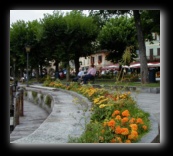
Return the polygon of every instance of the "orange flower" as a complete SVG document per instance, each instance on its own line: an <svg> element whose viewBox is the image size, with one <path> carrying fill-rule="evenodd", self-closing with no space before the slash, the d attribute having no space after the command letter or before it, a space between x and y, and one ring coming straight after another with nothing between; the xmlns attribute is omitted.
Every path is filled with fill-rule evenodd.
<svg viewBox="0 0 173 156"><path fill-rule="evenodd" d="M119 115L118 114L115 118L115 119L120 120L121 120L121 116Z"/></svg>
<svg viewBox="0 0 173 156"><path fill-rule="evenodd" d="M130 124L131 129L135 131L137 131L138 127L137 124Z"/></svg>
<svg viewBox="0 0 173 156"><path fill-rule="evenodd" d="M115 126L115 122L112 118L108 123L108 126L113 127Z"/></svg>
<svg viewBox="0 0 173 156"><path fill-rule="evenodd" d="M117 115L121 113L120 112L119 110L115 110L112 115L113 118L116 114Z"/></svg>
<svg viewBox="0 0 173 156"><path fill-rule="evenodd" d="M127 116L125 117L130 116L130 114L128 110L126 110L122 112L122 116Z"/></svg>
<svg viewBox="0 0 173 156"><path fill-rule="evenodd" d="M115 129L115 133L117 134L121 134L122 130L121 132L121 127L119 126L118 125Z"/></svg>
<svg viewBox="0 0 173 156"><path fill-rule="evenodd" d="M115 138L111 139L111 141L109 142L114 143L117 141L114 139Z"/></svg>
<svg viewBox="0 0 173 156"><path fill-rule="evenodd" d="M129 121L130 124L131 122L131 124L135 122L135 118L131 118Z"/></svg>
<svg viewBox="0 0 173 156"><path fill-rule="evenodd" d="M128 135L129 133L129 132L128 128L121 128L121 134L124 135Z"/></svg>
<svg viewBox="0 0 173 156"><path fill-rule="evenodd" d="M122 143L122 141L121 137L116 137L116 140L120 143Z"/></svg>
<svg viewBox="0 0 173 156"><path fill-rule="evenodd" d="M121 119L121 122L124 123L128 122L128 118L126 117L125 117Z"/></svg>
<svg viewBox="0 0 173 156"><path fill-rule="evenodd" d="M143 120L141 118L137 118L136 123L143 124Z"/></svg>
<svg viewBox="0 0 173 156"><path fill-rule="evenodd" d="M128 139L132 140L136 140L138 138L138 134L137 131L131 131L131 133L132 134L128 135Z"/></svg>
<svg viewBox="0 0 173 156"><path fill-rule="evenodd" d="M126 143L131 143L131 141L129 139L124 142Z"/></svg>
<svg viewBox="0 0 173 156"><path fill-rule="evenodd" d="M147 126L145 125L144 125L141 127L145 130L147 130Z"/></svg>

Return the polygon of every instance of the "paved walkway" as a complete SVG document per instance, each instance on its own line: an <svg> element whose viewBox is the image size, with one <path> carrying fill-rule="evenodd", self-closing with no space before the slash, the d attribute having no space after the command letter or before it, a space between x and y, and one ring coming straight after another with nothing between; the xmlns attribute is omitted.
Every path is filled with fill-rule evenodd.
<svg viewBox="0 0 173 156"><path fill-rule="evenodd" d="M49 115L45 110L34 104L25 100L24 103L24 116L22 116L19 118L20 124L15 127L15 128L10 135L10 142L20 139L26 136L27 136L35 131L44 121L48 116Z"/></svg>
<svg viewBox="0 0 173 156"><path fill-rule="evenodd" d="M47 89L44 87L33 85L34 89L39 89L43 92L44 91L52 95L54 99L54 106L53 110L49 116L44 110L43 110L37 106L29 102L24 101L24 117L20 117L20 124L16 126L12 133L10 135L10 143L25 144L58 144L67 143L69 135L72 136L78 136L82 134L85 123L89 121L89 114L88 110L84 115L83 113L84 107L81 107L81 105L76 103L73 99L77 97L80 98L82 103L87 103L90 107L91 103L87 99L73 92L68 92L60 90L55 90L52 88ZM141 143L148 143L152 142L155 137L157 136L158 132L158 123L160 126L160 94L150 93L137 93L133 92L132 95L137 101L137 105L145 111L149 112L151 115L152 128L151 132L144 137L141 141Z"/></svg>

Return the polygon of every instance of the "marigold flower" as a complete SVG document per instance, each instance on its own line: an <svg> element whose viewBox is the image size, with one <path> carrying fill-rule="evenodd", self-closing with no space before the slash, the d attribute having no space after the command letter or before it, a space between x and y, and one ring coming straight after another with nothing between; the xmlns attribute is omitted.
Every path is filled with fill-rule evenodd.
<svg viewBox="0 0 173 156"><path fill-rule="evenodd" d="M129 133L129 132L128 128L121 128L121 134L124 135L128 135Z"/></svg>
<svg viewBox="0 0 173 156"><path fill-rule="evenodd" d="M94 104L97 104L99 102L99 98L95 98L94 100Z"/></svg>
<svg viewBox="0 0 173 156"><path fill-rule="evenodd" d="M147 126L145 125L144 125L141 127L145 130L147 130Z"/></svg>
<svg viewBox="0 0 173 156"><path fill-rule="evenodd" d="M103 99L98 102L98 104L101 104L107 101L109 99L105 98L107 99Z"/></svg>
<svg viewBox="0 0 173 156"><path fill-rule="evenodd" d="M128 110L126 110L122 112L122 116L127 116L125 117L130 116L130 114Z"/></svg>
<svg viewBox="0 0 173 156"><path fill-rule="evenodd" d="M117 134L121 134L122 130L121 132L121 127L119 126L118 125L115 129L115 133Z"/></svg>
<svg viewBox="0 0 173 156"><path fill-rule="evenodd" d="M126 117L125 117L121 119L121 122L124 123L128 122L129 119Z"/></svg>
<svg viewBox="0 0 173 156"><path fill-rule="evenodd" d="M112 114L112 117L116 116L114 115L119 115L120 113L120 111L119 110L115 110Z"/></svg>
<svg viewBox="0 0 173 156"><path fill-rule="evenodd" d="M120 143L122 143L122 141L121 137L116 137L116 140Z"/></svg>
<svg viewBox="0 0 173 156"><path fill-rule="evenodd" d="M131 129L135 131L137 131L138 127L138 125L136 124L130 124Z"/></svg>
<svg viewBox="0 0 173 156"><path fill-rule="evenodd" d="M121 116L119 115L118 114L115 118L115 119L120 120L121 120Z"/></svg>
<svg viewBox="0 0 173 156"><path fill-rule="evenodd" d="M115 126L115 122L112 118L108 123L108 126L113 127Z"/></svg>
<svg viewBox="0 0 173 156"><path fill-rule="evenodd" d="M135 118L131 118L129 121L130 124L131 122L131 124L135 122Z"/></svg>
<svg viewBox="0 0 173 156"><path fill-rule="evenodd" d="M143 124L143 120L141 118L137 118L136 121L136 123Z"/></svg>
<svg viewBox="0 0 173 156"><path fill-rule="evenodd" d="M138 138L138 134L137 131L134 131L132 130L130 135L128 135L128 139L132 140L136 140Z"/></svg>
<svg viewBox="0 0 173 156"><path fill-rule="evenodd" d="M126 143L131 143L131 141L129 139L124 142Z"/></svg>
<svg viewBox="0 0 173 156"><path fill-rule="evenodd" d="M115 138L111 139L111 141L109 142L114 143L117 141L114 139Z"/></svg>

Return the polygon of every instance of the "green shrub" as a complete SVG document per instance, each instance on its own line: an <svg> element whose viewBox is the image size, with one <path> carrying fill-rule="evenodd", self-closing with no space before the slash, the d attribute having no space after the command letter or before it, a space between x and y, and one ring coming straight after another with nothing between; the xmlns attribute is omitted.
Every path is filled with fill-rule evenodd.
<svg viewBox="0 0 173 156"><path fill-rule="evenodd" d="M37 97L37 92L33 91L32 90L32 95L34 99Z"/></svg>
<svg viewBox="0 0 173 156"><path fill-rule="evenodd" d="M45 104L49 106L50 108L51 106L51 104L52 100L50 96L48 95L47 95L45 100Z"/></svg>
<svg viewBox="0 0 173 156"><path fill-rule="evenodd" d="M24 94L26 98L27 96L27 92L25 90Z"/></svg>
<svg viewBox="0 0 173 156"><path fill-rule="evenodd" d="M44 97L42 93L40 96L40 97L42 101Z"/></svg>

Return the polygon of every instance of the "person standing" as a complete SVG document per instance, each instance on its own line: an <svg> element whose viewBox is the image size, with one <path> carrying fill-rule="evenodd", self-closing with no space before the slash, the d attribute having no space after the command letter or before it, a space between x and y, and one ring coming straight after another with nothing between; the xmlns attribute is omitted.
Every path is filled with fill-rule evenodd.
<svg viewBox="0 0 173 156"><path fill-rule="evenodd" d="M83 81L83 82L80 83L82 84L86 84L88 80L94 78L96 74L96 69L92 63L91 68L89 68L87 74L82 77Z"/></svg>

